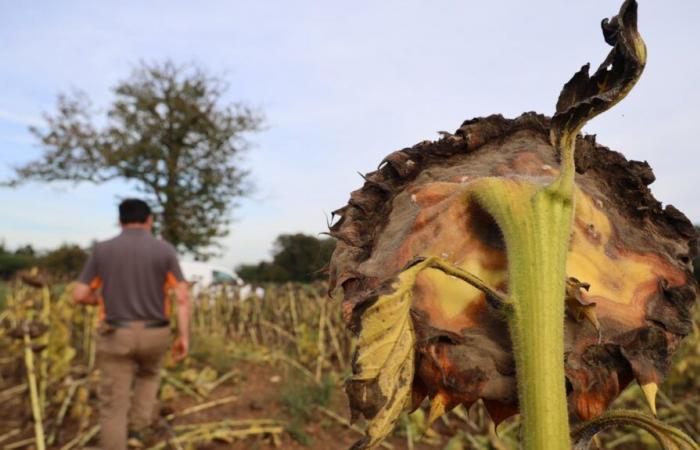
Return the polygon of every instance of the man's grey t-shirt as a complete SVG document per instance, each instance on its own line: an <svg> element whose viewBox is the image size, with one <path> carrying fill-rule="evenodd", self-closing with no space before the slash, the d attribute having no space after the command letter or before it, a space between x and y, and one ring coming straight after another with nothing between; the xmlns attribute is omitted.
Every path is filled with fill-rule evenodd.
<svg viewBox="0 0 700 450"><path fill-rule="evenodd" d="M153 236L148 229L134 228L124 228L120 234L114 238L96 244L79 278L80 282L90 285L93 289L102 288L103 313L106 320L167 320L170 312L169 299L166 292L184 279L179 265L174 247L168 243Z"/></svg>

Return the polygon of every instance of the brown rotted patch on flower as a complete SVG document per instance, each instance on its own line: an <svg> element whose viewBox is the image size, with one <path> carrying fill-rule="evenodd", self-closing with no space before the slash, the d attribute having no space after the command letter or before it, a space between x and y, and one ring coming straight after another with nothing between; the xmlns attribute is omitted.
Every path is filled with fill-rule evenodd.
<svg viewBox="0 0 700 450"><path fill-rule="evenodd" d="M671 205L663 208L647 187L655 179L647 163L628 161L620 154L597 144L594 137L578 137L576 147L576 208L566 274L591 286L577 298L579 306L594 305L599 329L592 322L571 314L566 321L566 364L571 410L584 420L599 415L633 378L641 383L660 382L680 339L690 331L690 310L698 291L689 270L697 238L691 223ZM434 142L425 141L387 156L377 171L366 174L364 187L352 193L349 204L333 213L339 217L330 232L339 241L329 269L331 285L344 287L343 308L349 327L359 333L362 313L376 298L376 288L394 277L416 256L441 258L477 276L494 288L506 291L508 269L504 243L497 226L470 196L470 183L487 176L522 178L544 185L558 174L559 158L549 141L550 118L529 112L512 121L496 116L467 121L453 134ZM426 269L417 276L411 298L412 320L416 336L413 405L438 395L446 399L447 407L483 398L498 419L517 410L510 338L504 321L487 306L483 292L436 269Z"/></svg>
<svg viewBox="0 0 700 450"><path fill-rule="evenodd" d="M619 337L621 353L630 365L634 376L641 385L652 383L658 384L663 380L663 376L670 363L671 353L677 344L677 339L669 333L655 326L651 326L633 330Z"/></svg>
<svg viewBox="0 0 700 450"><path fill-rule="evenodd" d="M693 287L688 285L673 287L669 287L669 281L665 279L660 279L655 301L649 302L647 310L646 319L662 327L666 330L678 336L684 336L690 333L692 329L691 308L695 300L696 293ZM685 275L688 279L692 278L692 274L688 273Z"/></svg>
<svg viewBox="0 0 700 450"><path fill-rule="evenodd" d="M477 326L471 331L466 329L459 333L436 328L427 324L428 317L423 313L417 312L413 314L416 331L416 347L417 353L415 378L422 390L413 399L414 405L419 404L426 396L432 399L440 394L445 400L447 411L460 404L469 406L480 398L492 400L507 404L514 404L516 396L514 378L514 363L507 338L495 341ZM493 320L492 327L505 326L502 322ZM483 325L488 321L481 321Z"/></svg>
<svg viewBox="0 0 700 450"><path fill-rule="evenodd" d="M589 344L580 352L573 352L566 357L566 374L571 390L569 398L570 406L580 419L587 420L602 414L631 380L631 375L628 366L621 357L619 348L611 344Z"/></svg>

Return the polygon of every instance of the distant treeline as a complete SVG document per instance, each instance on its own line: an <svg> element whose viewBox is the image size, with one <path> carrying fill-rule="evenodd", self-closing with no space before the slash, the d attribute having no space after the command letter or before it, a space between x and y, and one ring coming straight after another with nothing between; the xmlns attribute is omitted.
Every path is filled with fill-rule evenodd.
<svg viewBox="0 0 700 450"><path fill-rule="evenodd" d="M70 244L64 244L57 248L52 250L40 252L34 249L30 244L11 250L7 248L4 242L0 241L0 279L9 279L20 271L34 267L38 267L49 273L57 280L70 280L77 277L88 256L87 252L78 245Z"/></svg>
<svg viewBox="0 0 700 450"><path fill-rule="evenodd" d="M331 238L320 239L311 235L299 234L284 234L277 237L274 244L271 261L262 261L256 264L244 264L237 267L235 272L248 283L282 282L293 281L308 282L327 278L325 269L335 248L335 240ZM86 250L75 244L64 244L53 250L38 252L30 244L12 250L8 249L4 242L0 241L0 279L6 280L13 277L17 272L34 267L42 268L59 280L71 280L77 277L88 255ZM700 256L694 260L694 276L700 283Z"/></svg>
<svg viewBox="0 0 700 450"><path fill-rule="evenodd" d="M306 282L327 278L325 269L335 248L335 240L331 238L320 239L311 235L298 233L296 234L285 234L278 236L274 243L272 261L263 261L256 264L244 264L237 267L236 272L244 281L252 283L297 281Z"/></svg>
<svg viewBox="0 0 700 450"><path fill-rule="evenodd" d="M321 239L309 235L299 234L285 234L278 236L274 243L271 261L263 261L257 264L243 264L235 270L245 282L256 283L297 281L306 282L323 279L327 276L324 270L328 263L335 246L335 240L331 238ZM47 251L38 251L28 244L11 250L0 240L0 279L6 280L11 278L21 271L36 267L44 270L56 280L67 281L75 279L79 274L88 256L88 251L75 244L64 244L55 249Z"/></svg>

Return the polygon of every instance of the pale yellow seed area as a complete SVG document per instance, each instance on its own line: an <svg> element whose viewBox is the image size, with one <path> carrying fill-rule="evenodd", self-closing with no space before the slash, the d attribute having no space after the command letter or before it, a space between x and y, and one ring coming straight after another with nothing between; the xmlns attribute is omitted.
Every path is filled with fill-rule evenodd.
<svg viewBox="0 0 700 450"><path fill-rule="evenodd" d="M595 204L592 198L577 189L576 194L576 207L571 248L567 261L567 274L591 285L588 293L589 297L603 297L616 303L629 304L634 297L635 291L643 282L652 280L656 278L651 261L643 259L643 255L618 255L615 259L606 253L606 247L612 235L612 227L608 218Z"/></svg>
<svg viewBox="0 0 700 450"><path fill-rule="evenodd" d="M448 275L436 269L427 269L418 276L418 283L430 290L432 301L426 312L430 315L434 325L453 331L458 332L464 327L474 325L468 314L468 310L471 305L484 298L484 294L479 290L463 281ZM493 287L498 286L506 281L506 270L485 269L478 259L470 259L458 265L462 269L479 277L488 285Z"/></svg>

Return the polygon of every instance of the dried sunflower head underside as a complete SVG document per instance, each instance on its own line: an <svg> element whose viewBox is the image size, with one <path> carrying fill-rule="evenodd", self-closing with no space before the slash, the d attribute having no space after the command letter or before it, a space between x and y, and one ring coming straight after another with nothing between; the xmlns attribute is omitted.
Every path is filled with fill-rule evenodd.
<svg viewBox="0 0 700 450"><path fill-rule="evenodd" d="M415 339L389 349L386 355L410 353L413 370L403 372L397 361L394 375L413 374L409 382L414 408L427 397L438 398L447 408L483 399L493 418L498 421L517 412L516 380L511 344L505 321L495 308L490 308L483 292L439 270L427 269L418 274L405 304L407 324L396 327L403 310L387 311L379 323L363 322L366 312L386 307L377 303L409 262L417 256L442 258L507 293L507 262L504 239L493 219L466 194L470 184L483 177L523 178L544 184L558 175L559 158L549 139L550 118L529 112L511 121L498 115L467 121L454 133L434 142L425 141L387 156L377 171L367 174L362 188L353 192L347 205L335 212L339 219L330 232L339 241L330 266L331 286L344 288L343 310L349 328L360 335L374 332L374 337L401 338L401 329L412 328ZM594 136L577 137L575 215L567 266L567 308L565 344L566 377L571 411L584 420L600 415L632 379L647 387L659 384L681 339L691 331L690 309L697 295L690 264L695 252L696 233L690 221L672 205L663 208L647 187L655 178L646 162L628 161L620 154L597 144ZM372 418L393 399L383 395L381 380L365 376L349 380L347 388L353 413ZM360 354L353 367L355 375L368 371L368 361ZM383 352L380 344L372 351Z"/></svg>

